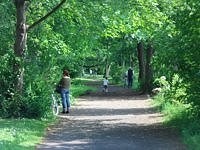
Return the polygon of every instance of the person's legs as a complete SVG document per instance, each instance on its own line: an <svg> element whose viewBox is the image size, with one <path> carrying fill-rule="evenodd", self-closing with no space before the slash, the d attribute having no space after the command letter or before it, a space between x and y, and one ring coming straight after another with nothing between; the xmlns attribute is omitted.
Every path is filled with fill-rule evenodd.
<svg viewBox="0 0 200 150"><path fill-rule="evenodd" d="M131 88L132 86L133 79L132 78L128 78L128 88Z"/></svg>
<svg viewBox="0 0 200 150"><path fill-rule="evenodd" d="M132 87L133 79L131 77L130 82L130 87Z"/></svg>
<svg viewBox="0 0 200 150"><path fill-rule="evenodd" d="M108 87L109 86L105 85L103 87L103 92L108 92Z"/></svg>
<svg viewBox="0 0 200 150"><path fill-rule="evenodd" d="M67 105L66 101L65 90L63 88L61 91L61 96L63 109L63 113L67 112L66 111Z"/></svg>
<svg viewBox="0 0 200 150"><path fill-rule="evenodd" d="M128 78L128 88L130 88L130 78Z"/></svg>
<svg viewBox="0 0 200 150"><path fill-rule="evenodd" d="M105 85L105 92L108 92L108 87L109 86Z"/></svg>
<svg viewBox="0 0 200 150"><path fill-rule="evenodd" d="M103 85L103 92L106 92L106 85Z"/></svg>
<svg viewBox="0 0 200 150"><path fill-rule="evenodd" d="M70 98L69 91L66 91L65 95L66 93L65 97L66 95L66 103L67 109L66 113L69 113L70 103Z"/></svg>

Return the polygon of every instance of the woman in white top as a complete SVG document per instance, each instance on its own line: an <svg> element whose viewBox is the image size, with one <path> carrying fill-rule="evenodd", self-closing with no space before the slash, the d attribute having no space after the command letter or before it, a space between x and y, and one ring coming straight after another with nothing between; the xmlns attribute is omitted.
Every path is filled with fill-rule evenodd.
<svg viewBox="0 0 200 150"><path fill-rule="evenodd" d="M108 82L109 84L108 79L106 76L103 81L103 90L104 92L108 92Z"/></svg>

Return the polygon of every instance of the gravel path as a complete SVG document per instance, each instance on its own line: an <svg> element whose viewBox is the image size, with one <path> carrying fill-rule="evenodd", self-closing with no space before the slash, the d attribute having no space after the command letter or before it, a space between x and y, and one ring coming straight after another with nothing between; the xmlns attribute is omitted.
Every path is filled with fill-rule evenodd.
<svg viewBox="0 0 200 150"><path fill-rule="evenodd" d="M169 128L165 128L161 125L162 121L162 115L155 112L154 108L150 105L150 101L146 95L136 95L130 90L110 85L108 93L102 93L101 89L97 92L80 97L77 104L71 110L70 114L64 115L60 115L60 123L53 127L48 132L42 143L36 147L37 150L186 150L185 146L181 143L180 138L176 132Z"/></svg>

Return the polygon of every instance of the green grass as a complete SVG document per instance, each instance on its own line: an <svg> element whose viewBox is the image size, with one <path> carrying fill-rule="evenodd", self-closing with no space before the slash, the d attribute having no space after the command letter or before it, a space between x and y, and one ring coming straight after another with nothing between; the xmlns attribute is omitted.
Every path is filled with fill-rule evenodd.
<svg viewBox="0 0 200 150"><path fill-rule="evenodd" d="M14 150L12 149L19 150L25 150L30 149L28 150L33 150L35 149L35 145L40 142L45 132L46 127L49 125L51 124L49 123L55 122L55 119L46 119L41 120L25 119L0 119L0 149L3 150Z"/></svg>
<svg viewBox="0 0 200 150"><path fill-rule="evenodd" d="M41 142L42 139L45 133L47 127L52 124L56 123L57 119L56 118L51 116L50 118L35 120L37 119L0 119L0 150L25 150L29 149L30 150L34 150L36 145ZM93 80L91 79L83 79L79 78L74 80L71 89L73 97L72 104L72 106L75 102L75 98L83 94L88 91L92 91L96 89L83 85L89 80Z"/></svg>
<svg viewBox="0 0 200 150"><path fill-rule="evenodd" d="M189 150L200 150L200 121L198 118L192 117L191 108L193 108L189 105L182 104L180 103L175 103L177 104L167 102L163 100L163 97L159 97L159 94L153 101L153 105L157 107L164 115L164 125L176 128L179 132L180 131L183 141L187 146Z"/></svg>
<svg viewBox="0 0 200 150"><path fill-rule="evenodd" d="M188 145L188 149L191 150L199 150L200 148L200 121L198 120L193 120L189 121L189 122L187 126L183 127L182 131L184 139L184 142Z"/></svg>
<svg viewBox="0 0 200 150"><path fill-rule="evenodd" d="M88 81L96 81L96 80L89 78L77 78L73 80L71 90L73 97L75 97L75 98L81 95L83 95L83 94L88 92L89 91L93 91L97 90L93 88L95 87L92 87L85 85Z"/></svg>
<svg viewBox="0 0 200 150"><path fill-rule="evenodd" d="M81 78L76 78L75 81L78 81L84 84L88 82L89 81L99 81L103 80L103 76L101 75L97 75L95 76L85 76Z"/></svg>
<svg viewBox="0 0 200 150"><path fill-rule="evenodd" d="M87 86L81 85L77 86L72 87L72 93L74 97L77 97L84 94L85 93L89 91L93 91L96 90L92 88Z"/></svg>

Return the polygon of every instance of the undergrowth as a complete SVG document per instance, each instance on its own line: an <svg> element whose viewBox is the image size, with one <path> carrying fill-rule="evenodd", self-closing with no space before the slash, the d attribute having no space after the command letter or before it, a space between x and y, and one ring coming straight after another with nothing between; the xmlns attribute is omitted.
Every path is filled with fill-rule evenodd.
<svg viewBox="0 0 200 150"><path fill-rule="evenodd" d="M3 150L14 150L12 149L19 150L26 150L28 149L33 150L35 149L35 145L39 143L44 135L47 128L49 126L52 124L55 124L58 120L56 117L51 114L47 114L45 118L31 119L22 118L18 119L11 119L13 118L7 119L0 119L0 149ZM81 79L74 79L73 82L71 89L73 99L72 100L74 101L71 101L72 105L76 102L76 98L84 93L95 89L84 85L85 81Z"/></svg>
<svg viewBox="0 0 200 150"><path fill-rule="evenodd" d="M185 87L182 83L181 85L181 81L176 75L172 80L171 84L168 80L167 82L165 78L160 78L159 81L161 84L161 90L157 95L153 97L153 102L157 109L158 108L164 115L164 125L169 126L175 128L181 133L183 141L187 146L189 150L199 150L200 148L200 122L199 118L196 114L194 107L192 103L188 103L183 99L186 97L185 92Z"/></svg>

